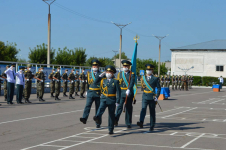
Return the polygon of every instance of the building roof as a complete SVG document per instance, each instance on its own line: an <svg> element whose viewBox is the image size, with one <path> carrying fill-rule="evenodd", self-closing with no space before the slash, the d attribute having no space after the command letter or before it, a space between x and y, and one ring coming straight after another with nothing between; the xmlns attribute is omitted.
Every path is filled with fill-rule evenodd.
<svg viewBox="0 0 226 150"><path fill-rule="evenodd" d="M183 50L181 51L186 50L226 50L226 40L211 40L213 41L209 41L201 43L194 44L180 47L176 48L169 49L172 51L177 50Z"/></svg>

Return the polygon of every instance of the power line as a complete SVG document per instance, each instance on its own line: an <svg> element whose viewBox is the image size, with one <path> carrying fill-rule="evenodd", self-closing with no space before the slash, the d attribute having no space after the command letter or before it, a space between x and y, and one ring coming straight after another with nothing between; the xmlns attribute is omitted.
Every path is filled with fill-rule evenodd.
<svg viewBox="0 0 226 150"><path fill-rule="evenodd" d="M64 10L74 14L81 17L94 21L104 23L111 24L110 21L105 21L98 19L90 17L86 15L80 13L76 11L66 7L56 2L53 4L60 8Z"/></svg>

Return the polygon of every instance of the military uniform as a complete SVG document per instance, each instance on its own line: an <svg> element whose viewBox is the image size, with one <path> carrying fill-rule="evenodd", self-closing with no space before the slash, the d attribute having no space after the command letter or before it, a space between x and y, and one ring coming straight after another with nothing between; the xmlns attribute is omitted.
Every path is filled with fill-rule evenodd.
<svg viewBox="0 0 226 150"><path fill-rule="evenodd" d="M181 91L181 75L179 75L178 80L178 87Z"/></svg>
<svg viewBox="0 0 226 150"><path fill-rule="evenodd" d="M118 72L118 77L119 83L121 90L121 97L120 102L116 110L115 119L115 124L117 127L120 116L123 110L123 108L125 101L126 97L127 97L127 104L126 102L125 108L126 106L125 115L125 123L129 129L130 128L131 128L132 123L132 119L133 105L132 107L134 97L134 93L133 89L135 82L135 74L133 72L129 71L127 73L123 71L119 73ZM125 60L121 62L124 65L132 65L130 61ZM128 96L127 96L126 95L126 91L129 90L130 92ZM131 74L131 79L129 79L130 77ZM129 82L130 80L130 84ZM129 84L129 88L128 86Z"/></svg>
<svg viewBox="0 0 226 150"><path fill-rule="evenodd" d="M175 88L174 85L175 87L175 78L173 74L172 79L172 90L176 89Z"/></svg>
<svg viewBox="0 0 226 150"><path fill-rule="evenodd" d="M46 101L43 99L44 91L45 77L44 73L42 72L44 71L39 71L37 74L36 72L37 76L36 74L36 79L40 79L41 80L37 80L38 87L37 88L37 92L39 97L39 101ZM42 69L44 68L39 68Z"/></svg>
<svg viewBox="0 0 226 150"><path fill-rule="evenodd" d="M85 98L83 95L85 91L86 85L86 75L83 73L85 72L81 73L79 77L81 81L81 87L80 94L80 98Z"/></svg>
<svg viewBox="0 0 226 150"><path fill-rule="evenodd" d="M177 90L178 82L178 76L176 74L175 81L175 90Z"/></svg>
<svg viewBox="0 0 226 150"><path fill-rule="evenodd" d="M48 78L50 79L50 89L51 97L54 97L53 93L55 93L55 79L53 79L54 72L50 73Z"/></svg>
<svg viewBox="0 0 226 150"><path fill-rule="evenodd" d="M113 78L109 79L105 78L100 78L102 77L97 76L95 83L99 82L101 79L100 86L102 95L100 98L100 106L98 110L96 115L94 116L94 120L97 124L101 123L101 119L104 112L107 107L108 107L108 124L109 134L113 134L115 118L114 111L115 113L115 103L120 103L121 90L120 89L119 82L117 79ZM115 73L116 71L114 67L109 65L110 66L106 66L106 70Z"/></svg>
<svg viewBox="0 0 226 150"><path fill-rule="evenodd" d="M75 81L75 76L73 72L71 72L68 77L69 81L70 81L69 86L69 99L75 99L72 95L74 94L75 84L74 79ZM72 71L73 71L73 70L72 69Z"/></svg>
<svg viewBox="0 0 226 150"><path fill-rule="evenodd" d="M39 84L37 79L36 81L36 91L37 97L39 100ZM36 78L39 72L36 72L35 76L33 77L36 79L38 78Z"/></svg>
<svg viewBox="0 0 226 150"><path fill-rule="evenodd" d="M192 88L193 81L194 79L192 75L190 78L190 80L191 84L190 82L190 88ZM222 86L221 85L221 87L222 87Z"/></svg>
<svg viewBox="0 0 226 150"><path fill-rule="evenodd" d="M78 94L80 82L79 81L79 74L76 73L75 76L75 81L76 79L75 84L75 96L80 96Z"/></svg>
<svg viewBox="0 0 226 150"><path fill-rule="evenodd" d="M60 73L58 70L53 76L55 80L56 78L55 85L55 100L61 100L57 97L60 95L61 83L61 78Z"/></svg>
<svg viewBox="0 0 226 150"><path fill-rule="evenodd" d="M171 79L169 75L167 78L167 85L168 89L170 85L170 81Z"/></svg>
<svg viewBox="0 0 226 150"><path fill-rule="evenodd" d="M68 81L67 83L68 76L66 72L62 75L63 85L63 96L67 97L66 93L67 91L67 87ZM67 69L66 71L68 71Z"/></svg>
<svg viewBox="0 0 226 150"><path fill-rule="evenodd" d="M166 75L165 74L164 81L164 87L167 87L168 79Z"/></svg>
<svg viewBox="0 0 226 150"><path fill-rule="evenodd" d="M7 101L7 77L5 73L6 69L2 74L3 75L1 76L5 78L4 83L4 93L5 101Z"/></svg>
<svg viewBox="0 0 226 150"><path fill-rule="evenodd" d="M163 87L164 85L164 78L165 77L161 76L160 81L160 86Z"/></svg>
<svg viewBox="0 0 226 150"><path fill-rule="evenodd" d="M25 84L24 93L25 103L31 103L29 100L31 92L32 86L32 80L34 76L30 70L27 70L27 72L26 70L24 74L25 78ZM30 65L27 66L30 67Z"/></svg>
<svg viewBox="0 0 226 150"><path fill-rule="evenodd" d="M150 118L150 131L154 130L154 128L156 120L156 114L155 110L156 104L158 102L156 102L160 94L161 88L159 83L159 79L157 78L152 75L150 76L142 76L142 79L145 80L144 85L141 85L145 87L144 90L142 97L142 107L140 115L140 121L136 123L138 124L136 125L141 126L139 127L143 128L143 125L146 114L147 106L149 106ZM150 64L146 64L145 67L149 68L154 69L154 66ZM157 93L155 93L155 89L157 86Z"/></svg>

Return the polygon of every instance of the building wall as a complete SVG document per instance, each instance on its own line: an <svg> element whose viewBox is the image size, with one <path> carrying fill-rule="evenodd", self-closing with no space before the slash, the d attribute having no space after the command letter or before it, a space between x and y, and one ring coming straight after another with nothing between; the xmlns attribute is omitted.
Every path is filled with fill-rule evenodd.
<svg viewBox="0 0 226 150"><path fill-rule="evenodd" d="M183 68L190 68L193 66L195 67L187 72L188 75L199 76L211 76L218 77L222 75L224 77L226 77L226 51L172 51L171 56L171 74L178 75L182 75L186 73L178 68L178 67ZM224 71L222 72L216 71L216 65L223 65L224 67Z"/></svg>

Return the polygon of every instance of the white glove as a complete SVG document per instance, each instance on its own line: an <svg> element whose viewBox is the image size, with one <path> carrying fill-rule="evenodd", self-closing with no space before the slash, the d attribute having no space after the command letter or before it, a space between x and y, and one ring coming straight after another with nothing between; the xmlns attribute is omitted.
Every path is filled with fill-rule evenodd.
<svg viewBox="0 0 226 150"><path fill-rule="evenodd" d="M54 81L54 79L51 80Z"/></svg>
<svg viewBox="0 0 226 150"><path fill-rule="evenodd" d="M127 88L126 95L128 96L130 94L130 90L128 89Z"/></svg>
<svg viewBox="0 0 226 150"><path fill-rule="evenodd" d="M87 92L85 94L87 97Z"/></svg>
<svg viewBox="0 0 226 150"><path fill-rule="evenodd" d="M156 98L155 96L154 101L158 101L157 96Z"/></svg>
<svg viewBox="0 0 226 150"><path fill-rule="evenodd" d="M67 80L64 80L64 82L67 82Z"/></svg>
<svg viewBox="0 0 226 150"><path fill-rule="evenodd" d="M43 82L43 80L40 81Z"/></svg>
<svg viewBox="0 0 226 150"><path fill-rule="evenodd" d="M99 77L103 77L104 76L106 72L104 72L100 74Z"/></svg>
<svg viewBox="0 0 226 150"><path fill-rule="evenodd" d="M71 84L72 83L75 81L71 80Z"/></svg>
<svg viewBox="0 0 226 150"><path fill-rule="evenodd" d="M59 82L59 80L56 81Z"/></svg>
<svg viewBox="0 0 226 150"><path fill-rule="evenodd" d="M84 80L81 81L84 82Z"/></svg>
<svg viewBox="0 0 226 150"><path fill-rule="evenodd" d="M27 79L25 80L29 81L29 79Z"/></svg>
<svg viewBox="0 0 226 150"><path fill-rule="evenodd" d="M120 105L117 103L115 103L116 107L118 107Z"/></svg>

